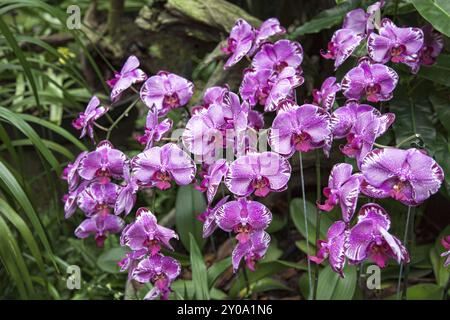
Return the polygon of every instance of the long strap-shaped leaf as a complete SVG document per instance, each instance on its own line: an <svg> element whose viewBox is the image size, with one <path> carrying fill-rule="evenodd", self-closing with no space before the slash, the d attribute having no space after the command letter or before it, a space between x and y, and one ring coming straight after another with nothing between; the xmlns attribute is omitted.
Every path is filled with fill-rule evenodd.
<svg viewBox="0 0 450 320"><path fill-rule="evenodd" d="M11 32L9 28L0 16L0 32L4 35L5 39L8 43L20 62L22 66L24 72L28 80L38 107L41 108L39 97L35 80L30 67L14 36Z"/></svg>
<svg viewBox="0 0 450 320"><path fill-rule="evenodd" d="M23 189L5 165L4 163L0 162L0 180L2 180L4 185L5 191L9 193L17 202L24 211L34 228L43 245L54 265L58 271L58 268L54 258L53 251L43 227L39 218L32 204L25 193Z"/></svg>
<svg viewBox="0 0 450 320"><path fill-rule="evenodd" d="M0 107L0 119L10 123L23 133L33 144L37 150L50 165L55 172L59 176L61 172L61 168L58 161L48 147L44 144L39 136L31 126L19 116L16 114L3 107Z"/></svg>

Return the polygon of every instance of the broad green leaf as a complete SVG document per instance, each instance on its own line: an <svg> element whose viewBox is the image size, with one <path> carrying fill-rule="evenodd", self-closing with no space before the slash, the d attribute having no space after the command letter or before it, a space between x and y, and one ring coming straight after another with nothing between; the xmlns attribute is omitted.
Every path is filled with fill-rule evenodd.
<svg viewBox="0 0 450 320"><path fill-rule="evenodd" d="M448 76L450 72L450 54L440 54L437 58L436 63L432 65L428 66L422 66L417 74L418 77L430 80L437 83L447 86L450 86L450 82L448 80Z"/></svg>
<svg viewBox="0 0 450 320"><path fill-rule="evenodd" d="M447 99L440 97L436 95L431 95L429 98L432 104L434 109L436 112L441 123L446 129L449 134L450 132L450 102L448 98ZM447 78L450 73L450 68L448 73L447 74Z"/></svg>
<svg viewBox="0 0 450 320"><path fill-rule="evenodd" d="M176 227L181 241L186 249L190 250L190 243L189 232L193 235L200 248L202 248L205 242L202 236L202 223L195 218L206 209L206 202L203 194L200 192L194 189L192 185L179 187L176 199Z"/></svg>
<svg viewBox="0 0 450 320"><path fill-rule="evenodd" d="M252 284L250 287L252 293L255 293L268 291L275 290L292 291L292 289L285 284L279 280L274 279L270 278L266 278L259 280ZM246 288L242 289L244 290L240 293L241 297L246 295Z"/></svg>
<svg viewBox="0 0 450 320"><path fill-rule="evenodd" d="M443 288L435 284L425 283L421 283L423 284L418 284L408 287L406 298L408 300L441 300L443 295ZM396 300L398 295L394 294L386 298L386 300Z"/></svg>
<svg viewBox="0 0 450 320"><path fill-rule="evenodd" d="M171 287L175 294L173 298L177 298L180 300L184 299L185 300L191 300L194 298L196 290L194 283L190 280L177 280L172 283ZM212 300L222 300L227 299L227 295L222 291L214 287L210 290L209 295Z"/></svg>
<svg viewBox="0 0 450 320"><path fill-rule="evenodd" d="M190 238L190 257L192 273L192 279L195 289L195 293L196 299L203 300L210 300L209 292L208 279L207 269L201 252L192 234L189 234Z"/></svg>
<svg viewBox="0 0 450 320"><path fill-rule="evenodd" d="M120 269L118 265L119 261L123 259L128 251L125 247L116 247L105 251L101 253L97 260L97 266L103 271L109 273L120 273Z"/></svg>
<svg viewBox="0 0 450 320"><path fill-rule="evenodd" d="M393 127L397 144L407 138L416 133L420 134L426 144L433 143L436 138L436 129L431 118L433 117L431 105L426 97L411 96L404 87L399 87L394 98L392 100L390 104L390 112L395 112L396 118ZM407 148L411 145L406 144L401 147L403 148ZM415 133L414 130L414 123L415 125Z"/></svg>
<svg viewBox="0 0 450 320"><path fill-rule="evenodd" d="M356 266L346 266L344 269L345 278L341 278L338 274L333 271L329 265L320 271L319 276L317 291L317 300L351 300L354 295L357 283L357 275Z"/></svg>
<svg viewBox="0 0 450 320"><path fill-rule="evenodd" d="M432 24L435 29L444 34L448 37L450 37L450 2L447 0L411 0L411 1L421 16L425 18L428 22Z"/></svg>
<svg viewBox="0 0 450 320"><path fill-rule="evenodd" d="M303 199L296 198L291 200L290 207L290 211L291 217L297 229L306 239L306 232L303 203ZM306 200L306 206L308 226L308 237L310 244L315 245L316 241L316 234L315 230L316 222L316 206ZM328 228L331 226L332 222L328 216L322 212L320 227L320 235L321 239L325 239Z"/></svg>
<svg viewBox="0 0 450 320"><path fill-rule="evenodd" d="M208 268L207 272L208 278L209 288L213 287L218 278L228 269L231 267L231 258L229 257L217 262L216 262L211 266Z"/></svg>
<svg viewBox="0 0 450 320"><path fill-rule="evenodd" d="M333 27L340 23L343 19L346 13L356 7L357 3L353 2L352 3L344 2L339 4L335 7L325 10L305 23L294 30L289 36L290 39L295 39L305 34L318 33L319 31Z"/></svg>

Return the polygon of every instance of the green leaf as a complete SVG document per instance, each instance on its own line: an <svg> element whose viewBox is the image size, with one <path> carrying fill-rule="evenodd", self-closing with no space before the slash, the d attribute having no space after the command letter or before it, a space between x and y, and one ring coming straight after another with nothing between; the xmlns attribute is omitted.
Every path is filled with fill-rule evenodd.
<svg viewBox="0 0 450 320"><path fill-rule="evenodd" d="M114 274L116 273L120 273L120 268L117 263L122 260L125 256L128 251L125 247L116 247L105 251L101 253L97 260L97 265L101 270L105 272Z"/></svg>
<svg viewBox="0 0 450 320"><path fill-rule="evenodd" d="M290 211L291 217L297 229L306 239L306 233L305 220L303 210L303 199L297 198L291 200L290 207ZM310 244L315 245L316 241L315 229L316 223L316 206L306 200L306 206L308 225L308 237ZM321 239L325 239L328 228L332 225L332 220L325 214L321 212L320 235Z"/></svg>
<svg viewBox="0 0 450 320"><path fill-rule="evenodd" d="M444 34L448 37L450 37L450 2L447 0L411 0L411 1L421 16L431 24L432 24L435 29Z"/></svg>
<svg viewBox="0 0 450 320"><path fill-rule="evenodd" d="M206 207L206 202L202 193L194 189L192 185L179 187L176 199L176 227L181 241L186 249L190 251L190 239L189 234L192 234L200 248L202 248L205 242L202 236L202 223L196 219L196 216L205 211Z"/></svg>
<svg viewBox="0 0 450 320"><path fill-rule="evenodd" d="M209 292L208 279L207 269L205 264L200 250L192 234L190 234L190 255L192 274L192 280L194 284L195 289L195 293L196 299L205 300L210 300Z"/></svg>
<svg viewBox="0 0 450 320"><path fill-rule="evenodd" d="M396 117L393 127L395 132L396 144L402 141L406 138L416 133L420 134L426 144L432 144L436 139L436 130L432 120L433 115L431 105L426 97L411 96L412 93L408 93L405 87L399 86L393 99L390 104L390 111L395 113ZM405 144L401 148L407 148L410 146ZM413 129L413 121L415 122L416 130ZM411 100L408 99L409 96Z"/></svg>
<svg viewBox="0 0 450 320"><path fill-rule="evenodd" d="M292 291L292 289L285 284L278 280L270 278L265 278L255 282L255 283L251 285L251 292L254 293L269 291L274 290Z"/></svg>
<svg viewBox="0 0 450 320"><path fill-rule="evenodd" d="M33 93L36 103L37 107L41 107L38 94L37 89L36 83L32 72L27 60L19 46L14 36L7 25L0 16L0 31L3 35L20 62L20 63L27 78Z"/></svg>
<svg viewBox="0 0 450 320"><path fill-rule="evenodd" d="M357 3L344 2L339 4L335 7L325 10L316 16L314 18L295 29L289 36L290 39L295 39L301 36L306 34L317 33L322 30L331 28L335 26L341 22L346 13L357 6Z"/></svg>
<svg viewBox="0 0 450 320"><path fill-rule="evenodd" d="M407 296L406 295L407 300L438 300L442 299L443 292L443 288L435 284L424 283L422 284L418 284L408 287ZM395 294L386 298L386 300L397 300L397 295Z"/></svg>
<svg viewBox="0 0 450 320"><path fill-rule="evenodd" d="M3 107L0 107L0 119L9 123L14 126L19 130L32 142L35 147L44 158L50 165L59 177L61 171L61 167L59 163L53 154L44 143L32 127L19 116L14 113Z"/></svg>
<svg viewBox="0 0 450 320"><path fill-rule="evenodd" d="M220 261L216 262L211 266L208 268L207 272L209 287L213 287L218 278L228 269L231 267L231 256Z"/></svg>
<svg viewBox="0 0 450 320"><path fill-rule="evenodd" d="M34 228L34 229L56 268L58 269L56 263L54 259L53 251L51 247L46 234L39 218L33 206L22 188L15 178L3 163L0 160L0 179L6 187L6 191L13 197L24 211Z"/></svg>
<svg viewBox="0 0 450 320"><path fill-rule="evenodd" d="M440 54L437 58L436 63L432 65L428 66L422 66L417 74L418 77L430 80L435 82L446 86L450 86L450 82L448 80L448 76L450 72L450 54Z"/></svg>
<svg viewBox="0 0 450 320"><path fill-rule="evenodd" d="M436 95L431 95L429 98L432 104L434 109L436 112L441 123L446 129L449 134L450 132L450 104L448 99L445 99ZM450 69L447 75L450 74Z"/></svg>
<svg viewBox="0 0 450 320"><path fill-rule="evenodd" d="M176 297L187 300L191 300L195 296L196 288L192 280L177 280L172 283L171 287L174 292ZM216 288L212 288L209 293L211 300L222 300L227 299L227 295L222 291Z"/></svg>
<svg viewBox="0 0 450 320"><path fill-rule="evenodd" d="M320 271L319 276L317 291L317 300L351 300L353 297L355 292L357 281L357 275L356 266L346 266L344 269L345 278L341 278L337 273L333 271L329 265L328 265Z"/></svg>

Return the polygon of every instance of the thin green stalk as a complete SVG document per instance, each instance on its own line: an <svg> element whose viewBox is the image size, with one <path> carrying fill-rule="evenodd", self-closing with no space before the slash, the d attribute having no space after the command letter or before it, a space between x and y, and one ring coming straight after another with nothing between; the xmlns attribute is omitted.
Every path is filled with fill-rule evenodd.
<svg viewBox="0 0 450 320"><path fill-rule="evenodd" d="M416 133L412 135L399 142L396 146L396 148L398 148L405 144L406 143L415 139L420 139L421 137L421 135Z"/></svg>
<svg viewBox="0 0 450 320"><path fill-rule="evenodd" d="M244 279L246 286L246 296L250 296L250 284L246 268L244 264L242 266L242 270Z"/></svg>
<svg viewBox="0 0 450 320"><path fill-rule="evenodd" d="M106 140L109 140L110 136L112 131L122 119L126 116L128 116L128 114L131 110L137 103L139 100L139 98L138 98L131 104L130 105L112 124L109 128L106 136Z"/></svg>
<svg viewBox="0 0 450 320"><path fill-rule="evenodd" d="M300 169L301 185L301 190L303 205L303 209L305 224L306 236L307 258L307 267L309 286L309 294L308 298L310 299L312 296L312 280L311 263L309 259L310 251L309 238L308 221L307 217L306 200L305 190L304 175L303 169L302 152L299 152Z"/></svg>
<svg viewBox="0 0 450 320"><path fill-rule="evenodd" d="M415 215L415 207L411 207L411 216L408 227L408 243L404 245L407 245L407 250L411 252L413 244L414 233ZM410 268L410 264L407 264L405 269L405 273L403 283L402 296L402 300L406 300L407 296L407 291L408 279Z"/></svg>
<svg viewBox="0 0 450 320"><path fill-rule="evenodd" d="M405 225L405 230L403 240L403 242L406 247L407 243L409 234L410 224L412 214L412 210L413 211L411 206L408 206L407 217ZM403 262L401 262L400 267L397 286L397 299L400 299L401 286L404 266ZM404 283L407 279L406 278L406 273Z"/></svg>
<svg viewBox="0 0 450 320"><path fill-rule="evenodd" d="M321 200L321 176L320 167L321 165L320 160L320 156L319 149L315 151L316 160L315 164L316 174L316 199L320 204ZM320 237L321 211L316 205L316 242ZM313 296L313 300L316 300L318 283L319 273L319 266L317 263L315 266ZM316 245L316 256L317 256L319 249Z"/></svg>

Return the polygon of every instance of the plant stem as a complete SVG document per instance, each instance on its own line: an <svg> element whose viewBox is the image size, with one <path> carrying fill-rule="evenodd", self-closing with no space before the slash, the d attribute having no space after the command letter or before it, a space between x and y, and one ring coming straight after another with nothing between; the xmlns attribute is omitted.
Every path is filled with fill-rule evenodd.
<svg viewBox="0 0 450 320"><path fill-rule="evenodd" d="M246 286L246 296L249 296L250 294L250 283L248 277L247 271L245 265L242 265L242 270L244 279Z"/></svg>
<svg viewBox="0 0 450 320"><path fill-rule="evenodd" d="M413 244L414 233L415 215L415 207L411 207L411 216L408 227L408 244L405 243L406 246L408 251L411 252ZM409 262L406 266L403 284L402 295L402 300L406 300L407 298L407 292L408 278L410 269L410 265Z"/></svg>
<svg viewBox="0 0 450 320"><path fill-rule="evenodd" d="M309 239L308 220L307 216L306 203L305 186L304 179L303 165L302 156L302 152L299 152L300 169L301 185L302 200L303 204L303 208L305 223L306 242L307 252L307 268L308 272L309 290L309 294L308 298L309 300L312 296L312 280L311 263L309 259L310 252Z"/></svg>
<svg viewBox="0 0 450 320"><path fill-rule="evenodd" d="M316 174L316 199L320 204L321 200L321 179L320 164L321 166L320 159L320 154L318 150L316 150L315 153L316 160L315 164ZM316 244L320 237L321 210L316 206ZM315 266L314 281L313 296L313 300L316 300L318 283L319 273L319 266L317 263ZM317 245L315 253L317 256L319 249Z"/></svg>
<svg viewBox="0 0 450 320"><path fill-rule="evenodd" d="M108 30L109 34L114 38L114 37L117 33L119 24L120 26L120 18L124 9L124 1L126 0L111 0L109 1L110 5L110 9L108 15L108 22L107 20Z"/></svg>
<svg viewBox="0 0 450 320"><path fill-rule="evenodd" d="M448 294L449 289L450 291L450 277L445 287L443 292L443 296L442 298L443 300L447 300Z"/></svg>
<svg viewBox="0 0 450 320"><path fill-rule="evenodd" d="M107 131L106 140L109 140L110 136L112 131L122 119L126 116L128 116L128 114L132 108L136 105L139 100L139 98L132 103L127 108L112 124Z"/></svg>
<svg viewBox="0 0 450 320"><path fill-rule="evenodd" d="M414 215L414 207L408 206L407 219L406 219L404 236L403 241L406 247L409 236L411 220L414 220L412 216ZM405 263L401 262L398 280L397 289L397 299L401 298L400 297L400 292L401 288L402 278L404 264ZM402 297L404 293L406 295L405 291L407 284L407 271L409 274L409 269L408 267L405 271L405 279L403 280L404 284L402 295Z"/></svg>
<svg viewBox="0 0 450 320"><path fill-rule="evenodd" d="M378 147L379 148L387 148L390 147L385 145L379 144L374 142L374 146Z"/></svg>
<svg viewBox="0 0 450 320"><path fill-rule="evenodd" d="M107 132L108 132L108 128L105 127L98 124L99 123L94 122L94 126L95 126L101 130Z"/></svg>
<svg viewBox="0 0 450 320"><path fill-rule="evenodd" d="M402 146L404 144L415 139L419 139L421 138L420 134L419 134L416 133L412 135L399 142L396 146L396 148L398 148Z"/></svg>

